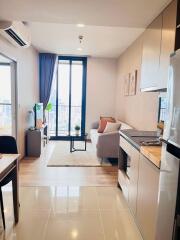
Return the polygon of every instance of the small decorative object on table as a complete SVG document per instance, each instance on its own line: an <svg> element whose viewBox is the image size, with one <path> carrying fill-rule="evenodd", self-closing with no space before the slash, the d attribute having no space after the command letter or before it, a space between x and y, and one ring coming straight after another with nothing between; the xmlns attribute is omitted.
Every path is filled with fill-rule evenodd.
<svg viewBox="0 0 180 240"><path fill-rule="evenodd" d="M77 125L75 127L75 134L78 136L80 133L80 127L81 126Z"/></svg>
<svg viewBox="0 0 180 240"><path fill-rule="evenodd" d="M29 128L34 128L34 117L35 119L34 112L31 110L28 111L27 119Z"/></svg>

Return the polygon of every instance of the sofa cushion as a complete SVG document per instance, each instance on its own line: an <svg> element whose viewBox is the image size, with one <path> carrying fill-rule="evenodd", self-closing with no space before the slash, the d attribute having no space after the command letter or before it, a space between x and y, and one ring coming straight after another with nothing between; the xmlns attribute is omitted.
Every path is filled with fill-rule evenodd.
<svg viewBox="0 0 180 240"><path fill-rule="evenodd" d="M105 133L118 131L120 129L121 123L117 123L107 122L104 132Z"/></svg>
<svg viewBox="0 0 180 240"><path fill-rule="evenodd" d="M101 119L99 122L98 134L99 133L103 133L105 128L106 128L107 122L112 122L113 124L114 120L112 119L107 119L109 120L105 119Z"/></svg>

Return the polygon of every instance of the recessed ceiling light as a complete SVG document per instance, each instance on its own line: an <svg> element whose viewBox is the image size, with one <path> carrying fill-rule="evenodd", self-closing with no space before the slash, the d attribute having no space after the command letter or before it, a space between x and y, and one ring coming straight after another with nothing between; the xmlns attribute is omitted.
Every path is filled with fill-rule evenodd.
<svg viewBox="0 0 180 240"><path fill-rule="evenodd" d="M79 51L82 51L82 48L80 47L76 49Z"/></svg>
<svg viewBox="0 0 180 240"><path fill-rule="evenodd" d="M80 23L76 25L77 27L81 28L85 27L85 25L81 23Z"/></svg>

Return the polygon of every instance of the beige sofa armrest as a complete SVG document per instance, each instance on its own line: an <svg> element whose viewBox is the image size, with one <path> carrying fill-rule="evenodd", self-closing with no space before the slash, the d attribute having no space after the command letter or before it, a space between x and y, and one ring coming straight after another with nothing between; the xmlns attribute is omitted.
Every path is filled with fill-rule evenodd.
<svg viewBox="0 0 180 240"><path fill-rule="evenodd" d="M99 136L100 138L107 137L107 138L111 136L118 135L116 134L120 135L119 130L117 131L105 133L101 133Z"/></svg>
<svg viewBox="0 0 180 240"><path fill-rule="evenodd" d="M119 143L120 135L118 131L114 132L108 133L103 133L99 135L97 143L97 156L100 158L106 157L113 158L118 158L119 147Z"/></svg>

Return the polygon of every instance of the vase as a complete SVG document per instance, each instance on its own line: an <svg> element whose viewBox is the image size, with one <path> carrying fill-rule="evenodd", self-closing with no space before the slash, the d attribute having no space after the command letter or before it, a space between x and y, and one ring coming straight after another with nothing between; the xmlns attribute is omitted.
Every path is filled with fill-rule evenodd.
<svg viewBox="0 0 180 240"><path fill-rule="evenodd" d="M76 137L77 136L78 136L80 132L80 130L75 130Z"/></svg>

